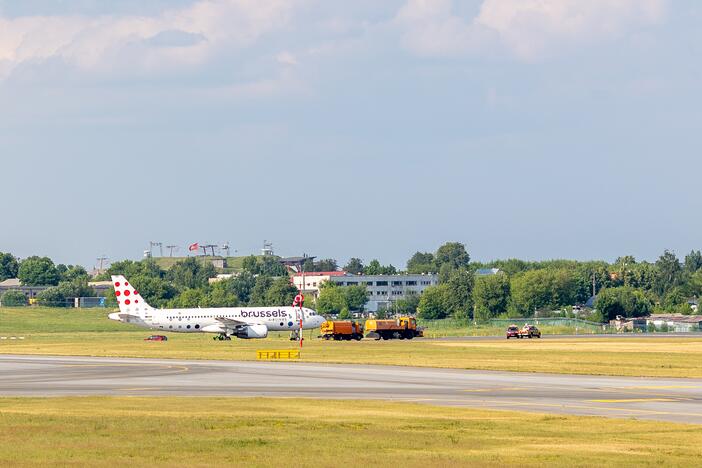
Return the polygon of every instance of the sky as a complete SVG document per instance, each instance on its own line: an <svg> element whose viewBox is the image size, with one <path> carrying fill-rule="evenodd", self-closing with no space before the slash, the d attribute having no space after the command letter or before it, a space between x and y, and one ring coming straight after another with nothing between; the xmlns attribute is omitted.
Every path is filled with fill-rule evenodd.
<svg viewBox="0 0 702 468"><path fill-rule="evenodd" d="M445 241L463 242L475 261L514 257L532 260L558 258L613 260L622 254L652 261L667 248L681 256L702 247L700 197L702 118L702 2L689 0L357 0L353 2L327 0L0 0L0 250L17 256L48 255L58 262L94 266L97 256L139 259L151 240L180 245L182 255L189 243L229 243L239 256L259 252L264 239L273 242L277 255L290 256L305 253L344 262L351 256L403 266L414 251L433 251Z"/></svg>

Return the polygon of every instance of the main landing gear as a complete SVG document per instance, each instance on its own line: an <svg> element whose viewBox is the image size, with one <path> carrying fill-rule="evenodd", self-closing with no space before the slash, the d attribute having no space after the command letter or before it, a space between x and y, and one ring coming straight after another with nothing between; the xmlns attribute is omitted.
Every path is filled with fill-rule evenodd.
<svg viewBox="0 0 702 468"><path fill-rule="evenodd" d="M231 340L231 336L229 336L223 333L220 334L216 336L213 336L213 340L226 341L224 340L229 341Z"/></svg>

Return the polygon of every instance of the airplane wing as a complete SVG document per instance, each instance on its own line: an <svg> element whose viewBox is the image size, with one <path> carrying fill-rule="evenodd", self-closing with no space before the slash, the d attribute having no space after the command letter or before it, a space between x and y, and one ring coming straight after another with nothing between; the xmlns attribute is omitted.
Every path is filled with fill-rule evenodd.
<svg viewBox="0 0 702 468"><path fill-rule="evenodd" d="M215 321L216 320L226 326L232 328L236 328L245 326L249 325L248 323L233 319L225 317L215 317Z"/></svg>

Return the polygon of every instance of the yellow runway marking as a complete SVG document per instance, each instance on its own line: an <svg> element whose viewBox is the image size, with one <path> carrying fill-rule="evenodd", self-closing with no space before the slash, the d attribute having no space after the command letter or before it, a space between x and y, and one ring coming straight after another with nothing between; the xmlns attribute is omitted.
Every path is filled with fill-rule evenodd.
<svg viewBox="0 0 702 468"><path fill-rule="evenodd" d="M650 402L670 402L679 401L682 399L664 398L637 398L633 399L606 399L586 400L590 402L605 403L627 403Z"/></svg>

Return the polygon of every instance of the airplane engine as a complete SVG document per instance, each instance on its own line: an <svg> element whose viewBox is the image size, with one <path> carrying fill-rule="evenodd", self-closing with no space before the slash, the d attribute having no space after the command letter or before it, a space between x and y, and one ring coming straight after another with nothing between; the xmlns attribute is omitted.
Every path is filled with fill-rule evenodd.
<svg viewBox="0 0 702 468"><path fill-rule="evenodd" d="M264 325L250 325L237 332L236 335L239 338L245 339L260 338L266 338L268 333L268 328Z"/></svg>

